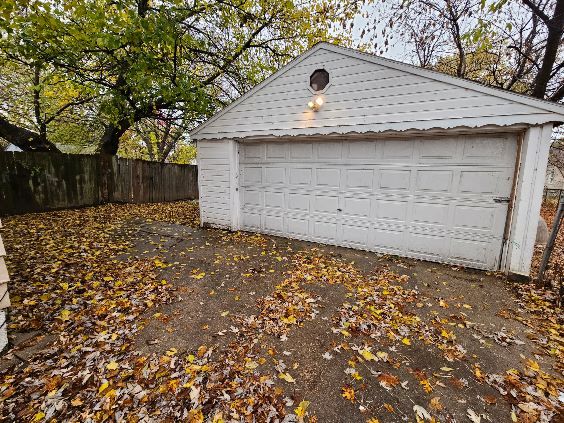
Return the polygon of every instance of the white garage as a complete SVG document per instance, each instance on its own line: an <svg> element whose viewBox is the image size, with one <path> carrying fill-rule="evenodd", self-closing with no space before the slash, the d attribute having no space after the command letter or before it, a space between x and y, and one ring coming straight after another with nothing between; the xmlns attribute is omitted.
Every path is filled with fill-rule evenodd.
<svg viewBox="0 0 564 423"><path fill-rule="evenodd" d="M192 132L192 139L197 139L201 219L203 225L251 231L465 266L528 275L532 256L553 124L564 121L564 106L488 87L461 79L328 44L321 43L293 61Z"/></svg>

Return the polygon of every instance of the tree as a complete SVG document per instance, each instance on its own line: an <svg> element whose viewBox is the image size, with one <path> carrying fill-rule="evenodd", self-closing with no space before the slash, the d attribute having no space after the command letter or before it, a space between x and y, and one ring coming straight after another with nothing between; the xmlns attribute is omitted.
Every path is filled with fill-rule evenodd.
<svg viewBox="0 0 564 423"><path fill-rule="evenodd" d="M558 55L562 42L562 38L564 34L564 0L556 0L552 1L540 0L522 0L522 2L530 11L536 22L540 22L545 26L546 36L544 43L543 53L540 61L533 61L538 69L533 84L531 95L538 98L546 98L550 81L557 77L559 78L558 85L548 97L554 101L558 101L564 98L564 82L562 76L562 71L564 68L564 62L561 57L558 61ZM501 2L495 3L489 8L492 10L501 9L508 0L504 0ZM524 60L530 60L526 56Z"/></svg>
<svg viewBox="0 0 564 423"><path fill-rule="evenodd" d="M424 67L434 67L453 75L551 100L560 102L564 95L564 55L562 40L564 16L564 0L521 0L511 2L507 0L394 0L382 3L372 0L365 0L365 19L361 21L366 27L361 30L362 44L366 45L366 39L373 44L373 50L384 54L399 43L407 46L407 55L414 63Z"/></svg>
<svg viewBox="0 0 564 423"><path fill-rule="evenodd" d="M276 68L317 41L327 38L327 25L319 18L326 10L313 7L311 3L301 4L271 0L252 2L242 0L200 1L170 0L31 0L9 0L0 23L0 31L3 35L0 45L4 60L38 67L40 77L44 69L63 76L79 88L79 101L96 98L97 118L105 127L98 141L100 152L116 154L121 136L133 126L147 118L158 118L163 111L175 110L189 114L194 124L201 121ZM16 124L11 115L0 115L0 135L24 149L49 150L54 148L46 135L46 124L40 111L34 127ZM42 85L33 83L34 93L40 92Z"/></svg>
<svg viewBox="0 0 564 423"><path fill-rule="evenodd" d="M176 111L163 111L160 117L153 119L146 119L134 125L126 134L124 142L120 143L119 155L124 157L142 159L163 162L170 161L178 163L183 163L191 161L194 157L190 157L189 148L195 149L188 137L188 132L191 128L189 119L185 116L181 115Z"/></svg>
<svg viewBox="0 0 564 423"><path fill-rule="evenodd" d="M40 150L59 151L55 144L76 144L78 140L92 140L92 134L99 132L95 122L92 107L94 97L87 95L82 87L78 87L62 75L38 64L31 64L5 60L0 63L0 96L4 100L0 105L0 136L9 140L17 146L32 150ZM3 116L10 116L10 122ZM12 134L6 132L12 129Z"/></svg>

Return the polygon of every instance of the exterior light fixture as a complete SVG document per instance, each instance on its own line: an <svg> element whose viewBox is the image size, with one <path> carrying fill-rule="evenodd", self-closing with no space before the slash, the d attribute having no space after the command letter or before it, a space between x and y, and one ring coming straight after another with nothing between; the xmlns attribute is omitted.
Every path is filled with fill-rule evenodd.
<svg viewBox="0 0 564 423"><path fill-rule="evenodd" d="M310 109L314 111L318 111L320 107L324 104L324 101L322 97L320 96L316 96L314 99L309 101L308 104L307 104Z"/></svg>

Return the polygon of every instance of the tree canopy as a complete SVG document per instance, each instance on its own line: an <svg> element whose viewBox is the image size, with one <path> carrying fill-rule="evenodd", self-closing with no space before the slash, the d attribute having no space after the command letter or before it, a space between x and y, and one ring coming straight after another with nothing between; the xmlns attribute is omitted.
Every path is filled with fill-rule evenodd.
<svg viewBox="0 0 564 423"><path fill-rule="evenodd" d="M182 123L187 130L261 80L266 75L319 40L329 38L327 10L312 3L266 0L250 2L243 0L212 1L184 0L8 0L0 19L1 45L0 64L18 76L9 102L0 108L0 136L24 150L57 150L51 136L54 129L77 117L97 123L99 135L97 142L99 151L112 154L117 153L121 136L138 123L148 118L173 119L175 125Z"/></svg>
<svg viewBox="0 0 564 423"><path fill-rule="evenodd" d="M383 2L375 0L282 0L5 0L0 16L0 93L4 100L0 105L0 137L25 150L55 151L68 144L89 146L91 150L112 154L121 153L162 161L179 156L177 149L190 141L185 136L188 131L281 66L319 41L326 40L349 45L490 85L555 101L564 99L564 0L392 0Z"/></svg>

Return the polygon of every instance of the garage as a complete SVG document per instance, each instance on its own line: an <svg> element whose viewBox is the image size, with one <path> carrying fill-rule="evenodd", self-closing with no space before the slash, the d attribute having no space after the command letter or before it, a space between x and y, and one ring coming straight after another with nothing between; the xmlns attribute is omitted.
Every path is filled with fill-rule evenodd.
<svg viewBox="0 0 564 423"><path fill-rule="evenodd" d="M299 57L193 131L191 135L198 143L198 155L201 221L203 225L229 229L250 231L482 269L498 270L525 275L529 272L553 125L564 120L564 106L484 86L464 80L325 43L321 43Z"/></svg>

